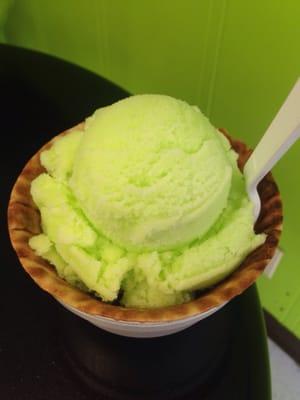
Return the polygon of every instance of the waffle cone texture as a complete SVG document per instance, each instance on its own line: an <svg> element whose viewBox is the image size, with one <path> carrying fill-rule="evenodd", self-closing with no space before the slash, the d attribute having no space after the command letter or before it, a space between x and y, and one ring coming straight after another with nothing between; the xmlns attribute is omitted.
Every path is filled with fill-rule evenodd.
<svg viewBox="0 0 300 400"><path fill-rule="evenodd" d="M235 271L226 278L214 286L199 293L195 299L184 304L154 309L143 309L127 308L102 302L91 294L86 293L77 288L72 286L58 276L54 267L45 260L37 255L30 247L28 242L31 237L41 233L40 214L31 197L30 188L32 180L45 171L40 162L40 153L52 146L54 138L46 144L28 161L18 178L12 190L8 208L8 225L11 242L24 269L40 287L58 300L83 312L113 319L118 321L137 322L164 322L178 320L205 312L222 305L241 293L254 283L273 257L279 242L282 226L282 205L277 185L270 173L261 181L258 187L258 191L261 201L261 211L255 226L255 233L266 233L266 242L247 256ZM243 143L230 137L224 129L219 129L228 138L233 148L239 154L238 163L241 171L251 153L250 149ZM82 129L83 123L71 129L59 134L64 135L75 129Z"/></svg>

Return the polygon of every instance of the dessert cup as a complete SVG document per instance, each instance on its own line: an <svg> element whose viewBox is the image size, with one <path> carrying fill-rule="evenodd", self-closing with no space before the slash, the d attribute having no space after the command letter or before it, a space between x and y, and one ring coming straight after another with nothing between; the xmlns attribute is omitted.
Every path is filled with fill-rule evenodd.
<svg viewBox="0 0 300 400"><path fill-rule="evenodd" d="M278 188L271 174L267 175L258 186L258 190L261 200L261 211L255 226L255 232L267 234L265 243L249 254L234 272L214 286L198 293L195 299L184 304L154 309L143 309L127 308L112 304L105 303L94 296L70 285L57 274L54 267L37 255L30 247L28 242L31 237L41 232L39 211L33 202L30 193L31 182L41 173L45 171L40 162L40 153L52 145L54 138L46 144L28 161L18 178L12 190L8 208L8 225L11 242L24 269L40 287L51 295L70 311L82 318L103 329L120 335L136 337L153 337L166 335L180 331L211 315L236 296L240 294L250 286L264 270L273 257L277 248L282 226L282 205ZM241 171L251 152L245 144L230 137L225 130L219 129L228 138L232 146L239 156L238 163ZM74 129L82 129L85 123L82 123L60 134L64 135Z"/></svg>

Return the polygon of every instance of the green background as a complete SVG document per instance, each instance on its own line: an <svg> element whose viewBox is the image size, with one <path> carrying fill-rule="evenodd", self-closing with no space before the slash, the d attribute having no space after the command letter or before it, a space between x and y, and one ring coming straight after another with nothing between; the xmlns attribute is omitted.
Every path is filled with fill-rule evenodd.
<svg viewBox="0 0 300 400"><path fill-rule="evenodd" d="M232 135L254 146L267 127L300 73L300 2L296 0L255 0L249 1L233 0L78 0L0 0L0 28L2 27L2 39L9 43L39 50L79 64L108 78L134 93L166 93L200 106L216 126L227 128ZM280 266L271 280L261 277L258 283L264 306L283 324L300 337L300 234L299 230L300 220L299 206L300 202L299 167L300 143L298 141L275 169L275 174L281 190L285 211L284 231L281 244L285 254Z"/></svg>

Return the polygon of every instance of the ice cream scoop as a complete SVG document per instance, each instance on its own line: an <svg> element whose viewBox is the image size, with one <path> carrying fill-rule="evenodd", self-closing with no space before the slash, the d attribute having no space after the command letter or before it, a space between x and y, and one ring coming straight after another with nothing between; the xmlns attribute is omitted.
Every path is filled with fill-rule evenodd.
<svg viewBox="0 0 300 400"><path fill-rule="evenodd" d="M40 211L43 233L30 239L30 245L36 252L54 265L60 276L73 284L79 281L82 289L91 291L105 301L118 300L127 307L154 308L183 303L193 298L194 291L212 286L232 272L249 253L265 241L265 234L255 234L253 227L252 205L247 195L244 178L237 165L237 156L226 137L213 126L198 108L168 96L156 95L133 96L97 111L85 121L84 130L75 130L56 140L50 149L41 153L40 161L47 171L32 181L30 194Z"/></svg>
<svg viewBox="0 0 300 400"><path fill-rule="evenodd" d="M229 151L219 133L197 107L192 107L186 103L168 96L156 95L138 95L98 110L86 121L86 128L74 161L73 172L69 183L84 212L100 232L122 247L136 251L147 250L164 250L183 245L205 234L226 207L231 184L232 170Z"/></svg>

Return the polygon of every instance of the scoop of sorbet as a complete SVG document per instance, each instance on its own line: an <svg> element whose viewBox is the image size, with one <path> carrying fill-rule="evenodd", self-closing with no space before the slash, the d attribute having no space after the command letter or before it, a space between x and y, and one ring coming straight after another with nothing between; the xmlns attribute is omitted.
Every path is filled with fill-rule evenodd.
<svg viewBox="0 0 300 400"><path fill-rule="evenodd" d="M99 110L87 121L85 131L74 164L70 185L84 212L97 229L114 242L125 248L134 250L167 249L182 245L196 238L201 238L215 222L226 206L231 182L232 168L219 134L199 109L179 100L164 95L140 95L131 97Z"/></svg>
<svg viewBox="0 0 300 400"><path fill-rule="evenodd" d="M32 237L29 243L36 253L54 265L59 276L83 290L91 291L105 301L114 301L119 298L121 304L130 307L153 308L183 303L193 298L193 291L211 286L232 272L247 255L265 240L265 235L255 235L253 228L253 208L246 191L244 179L237 165L237 155L231 148L227 139L216 130L197 108L167 96L155 95L137 95L96 111L86 122L83 131L74 129L56 139L48 150L42 152L40 159L46 171L33 180L31 187L31 195L41 214L42 234Z"/></svg>

